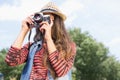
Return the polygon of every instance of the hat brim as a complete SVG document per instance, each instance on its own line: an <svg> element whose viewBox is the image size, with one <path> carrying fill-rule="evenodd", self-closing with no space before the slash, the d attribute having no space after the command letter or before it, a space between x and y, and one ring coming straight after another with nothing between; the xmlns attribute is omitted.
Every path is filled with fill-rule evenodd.
<svg viewBox="0 0 120 80"><path fill-rule="evenodd" d="M65 21L66 20L66 16L63 14L56 11L47 10L43 10L39 12L46 13L51 13L55 14L59 16Z"/></svg>

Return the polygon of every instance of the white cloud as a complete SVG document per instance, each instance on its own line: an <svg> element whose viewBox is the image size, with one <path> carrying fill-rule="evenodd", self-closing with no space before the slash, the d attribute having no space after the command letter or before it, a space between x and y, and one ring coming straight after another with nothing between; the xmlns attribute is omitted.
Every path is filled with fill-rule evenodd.
<svg viewBox="0 0 120 80"><path fill-rule="evenodd" d="M78 12L82 10L84 6L81 4L79 0L65 0L64 2L60 7L60 8L63 12L64 13L66 14L67 18L70 18L66 20L68 21L65 23L69 23L70 26L70 22L71 24L73 20L74 21L77 17L78 16Z"/></svg>
<svg viewBox="0 0 120 80"><path fill-rule="evenodd" d="M66 14L71 15L73 13L80 11L83 7L83 5L77 0L66 0L60 7L65 13Z"/></svg>
<svg viewBox="0 0 120 80"><path fill-rule="evenodd" d="M21 0L18 2L22 2L18 5L20 6L16 6L16 4L18 4L16 1L12 3L14 4L12 6L7 4L5 4L2 6L0 8L1 13L0 14L0 20L21 20L25 18L26 16L30 15L34 12L35 12L39 11L41 7L47 3L48 2L53 0L46 0L48 1L44 0ZM80 11L82 8L83 7L78 0L67 0L63 2L61 6L60 4L60 9L62 9L62 11L66 14L69 19L67 19L69 23L70 22L71 22L77 18L77 15L76 15L78 11Z"/></svg>
<svg viewBox="0 0 120 80"><path fill-rule="evenodd" d="M20 20L24 18L29 15L30 15L34 12L36 12L40 10L40 8L48 2L51 0L46 0L48 1L44 0L21 0L20 2L22 3L18 6L14 5L13 6L6 4L5 4L2 6L0 8L1 13L0 14L0 20ZM16 4L18 3L16 2L12 2Z"/></svg>

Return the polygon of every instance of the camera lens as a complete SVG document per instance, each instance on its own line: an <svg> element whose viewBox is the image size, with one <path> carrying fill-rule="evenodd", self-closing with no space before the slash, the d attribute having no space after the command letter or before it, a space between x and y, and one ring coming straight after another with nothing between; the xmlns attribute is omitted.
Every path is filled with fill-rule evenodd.
<svg viewBox="0 0 120 80"><path fill-rule="evenodd" d="M35 14L34 15L33 20L37 23L39 23L43 21L43 18L42 14L38 13L37 13Z"/></svg>

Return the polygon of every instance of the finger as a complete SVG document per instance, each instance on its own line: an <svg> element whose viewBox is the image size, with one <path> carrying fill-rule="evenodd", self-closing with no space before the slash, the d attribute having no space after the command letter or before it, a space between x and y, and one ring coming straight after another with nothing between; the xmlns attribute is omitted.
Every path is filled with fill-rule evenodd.
<svg viewBox="0 0 120 80"><path fill-rule="evenodd" d="M26 24L29 28L33 28L31 27L33 23L34 22L32 22L30 17L27 17L23 22L23 24Z"/></svg>
<svg viewBox="0 0 120 80"><path fill-rule="evenodd" d="M27 22L28 20L29 24L34 24L31 18L32 17L27 17Z"/></svg>
<svg viewBox="0 0 120 80"><path fill-rule="evenodd" d="M43 21L39 24L41 25L46 24L44 25L48 25L50 24L46 21Z"/></svg>
<svg viewBox="0 0 120 80"><path fill-rule="evenodd" d="M42 32L46 31L46 25L44 24L38 29Z"/></svg>
<svg viewBox="0 0 120 80"><path fill-rule="evenodd" d="M33 13L31 16L30 14L30 17L33 23L35 21L33 19L34 15Z"/></svg>

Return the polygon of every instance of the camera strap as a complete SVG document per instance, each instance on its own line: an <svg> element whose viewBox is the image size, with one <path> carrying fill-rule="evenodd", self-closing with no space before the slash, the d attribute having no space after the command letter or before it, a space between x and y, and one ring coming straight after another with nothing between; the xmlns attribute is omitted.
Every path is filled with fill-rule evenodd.
<svg viewBox="0 0 120 80"><path fill-rule="evenodd" d="M30 42L30 38L31 36L32 30L30 29L28 37L28 41Z"/></svg>

